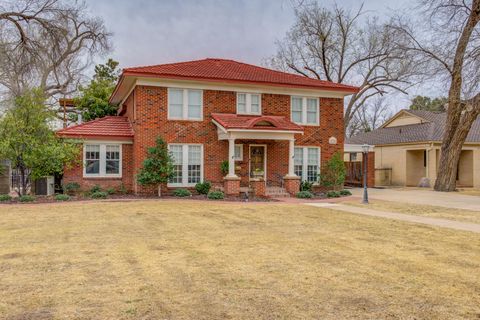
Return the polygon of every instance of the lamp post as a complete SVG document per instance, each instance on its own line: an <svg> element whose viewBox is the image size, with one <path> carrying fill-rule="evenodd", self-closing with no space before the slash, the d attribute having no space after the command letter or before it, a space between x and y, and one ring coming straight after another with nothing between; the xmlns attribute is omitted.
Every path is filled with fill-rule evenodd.
<svg viewBox="0 0 480 320"><path fill-rule="evenodd" d="M364 157L363 166L364 164L363 181L364 192L363 195L363 199L362 203L364 204L368 204L369 203L368 198L367 178L368 170L368 154L370 147L368 144L363 144L362 146L362 150Z"/></svg>

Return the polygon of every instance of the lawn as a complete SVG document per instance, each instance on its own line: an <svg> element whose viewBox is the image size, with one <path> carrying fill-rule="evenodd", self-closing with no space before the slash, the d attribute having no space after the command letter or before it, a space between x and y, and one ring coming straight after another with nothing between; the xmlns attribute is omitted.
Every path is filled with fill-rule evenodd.
<svg viewBox="0 0 480 320"><path fill-rule="evenodd" d="M470 222L480 224L480 212L476 211L461 209L449 208L437 206L415 204L392 201L387 201L375 199L369 201L368 207L375 210L389 211L413 215L424 216L434 218L438 218L454 220L464 222ZM365 205L356 200L352 201L348 201L342 202L343 204L361 207L365 207Z"/></svg>
<svg viewBox="0 0 480 320"><path fill-rule="evenodd" d="M215 202L144 201L0 206L0 317L8 319L318 319L477 319L480 314L480 234L457 231L332 211L328 209L289 204L238 204Z"/></svg>

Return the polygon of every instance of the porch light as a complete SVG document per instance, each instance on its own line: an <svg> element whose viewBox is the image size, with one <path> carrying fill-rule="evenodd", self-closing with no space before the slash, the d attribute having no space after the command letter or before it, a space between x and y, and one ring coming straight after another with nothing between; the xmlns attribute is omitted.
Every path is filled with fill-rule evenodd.
<svg viewBox="0 0 480 320"><path fill-rule="evenodd" d="M369 151L370 146L367 144L363 144L362 147L363 153L368 153Z"/></svg>

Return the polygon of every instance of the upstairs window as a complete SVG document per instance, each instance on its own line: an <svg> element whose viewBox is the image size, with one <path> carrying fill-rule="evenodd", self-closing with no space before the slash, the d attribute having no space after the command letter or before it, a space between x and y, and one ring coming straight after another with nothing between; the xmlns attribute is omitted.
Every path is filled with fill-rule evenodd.
<svg viewBox="0 0 480 320"><path fill-rule="evenodd" d="M291 120L297 124L308 125L319 125L319 98L299 97L291 97Z"/></svg>
<svg viewBox="0 0 480 320"><path fill-rule="evenodd" d="M247 114L260 115L261 113L261 94L239 93L237 95L237 114Z"/></svg>
<svg viewBox="0 0 480 320"><path fill-rule="evenodd" d="M177 120L202 120L203 116L203 94L202 90L184 89L168 88L168 119Z"/></svg>
<svg viewBox="0 0 480 320"><path fill-rule="evenodd" d="M84 177L121 177L121 144L84 144L84 168L83 173Z"/></svg>

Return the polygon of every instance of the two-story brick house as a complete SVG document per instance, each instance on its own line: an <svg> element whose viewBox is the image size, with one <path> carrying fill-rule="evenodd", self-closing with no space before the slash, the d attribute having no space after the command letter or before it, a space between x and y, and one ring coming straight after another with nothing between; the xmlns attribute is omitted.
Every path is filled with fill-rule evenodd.
<svg viewBox="0 0 480 320"><path fill-rule="evenodd" d="M155 140L159 135L167 142L175 163L175 175L164 189L193 187L197 182L207 180L220 187L228 194L238 194L241 187L251 187L260 195L264 194L266 187L274 186L284 188L291 194L298 191L300 180L316 181L322 165L336 152L343 152L344 135L343 114L343 97L357 91L356 87L303 77L230 60L217 59L202 60L124 69L110 101L120 106L118 116L106 117L61 130L57 133L62 136L83 139L83 165L64 171L64 183L77 181L85 188L98 184L105 187L123 185L126 189L138 193L155 192L136 183L135 175L141 167L146 155L147 148L155 144ZM226 159L229 163L228 175L222 174L221 165Z"/></svg>

